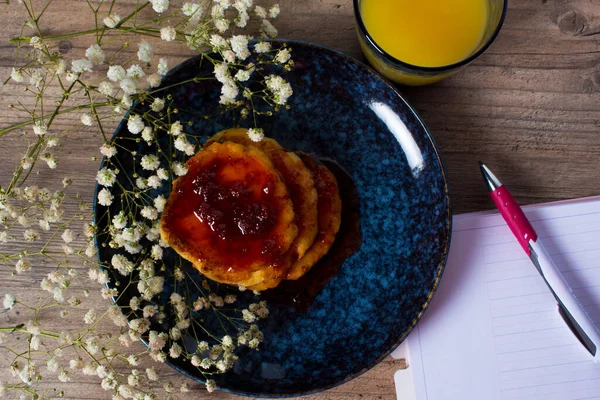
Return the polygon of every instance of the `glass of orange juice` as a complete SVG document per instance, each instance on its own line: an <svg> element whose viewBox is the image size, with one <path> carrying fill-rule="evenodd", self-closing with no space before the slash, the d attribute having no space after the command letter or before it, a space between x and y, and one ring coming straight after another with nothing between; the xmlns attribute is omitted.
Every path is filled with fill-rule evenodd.
<svg viewBox="0 0 600 400"><path fill-rule="evenodd" d="M507 0L354 0L354 9L360 44L365 55L371 65L389 79L398 83L414 86L424 85L436 82L455 73L483 53L493 41L499 32L506 14Z"/></svg>

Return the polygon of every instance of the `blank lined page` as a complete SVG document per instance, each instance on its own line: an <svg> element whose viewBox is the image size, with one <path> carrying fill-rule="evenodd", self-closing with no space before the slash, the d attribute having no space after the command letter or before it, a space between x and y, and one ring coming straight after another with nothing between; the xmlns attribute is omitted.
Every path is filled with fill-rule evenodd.
<svg viewBox="0 0 600 400"><path fill-rule="evenodd" d="M560 317L556 303L541 277L517 242L499 214L471 214L455 217L452 241L448 262L437 292L423 318L408 339L410 358L417 400L585 400L600 399L600 364L593 364L590 356ZM543 205L525 208L525 212L552 258L597 326L600 326L600 198L583 201Z"/></svg>

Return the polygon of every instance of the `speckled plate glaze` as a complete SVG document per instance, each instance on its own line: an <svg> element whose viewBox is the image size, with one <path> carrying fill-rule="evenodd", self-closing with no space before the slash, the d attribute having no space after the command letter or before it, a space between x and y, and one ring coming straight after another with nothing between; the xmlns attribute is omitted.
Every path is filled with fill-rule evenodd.
<svg viewBox="0 0 600 400"><path fill-rule="evenodd" d="M438 149L420 117L393 87L364 65L341 53L308 43L287 41L293 49L294 69L284 76L291 82L294 92L289 109L258 121L266 133L288 148L336 160L353 178L359 194L363 242L360 250L346 261L339 272L322 290L305 314L288 307L269 304L271 315L261 325L265 338L259 352L244 353L232 371L215 377L219 389L243 395L263 397L287 397L319 391L344 383L373 367L405 339L425 311L440 280L449 247L451 227L451 209L446 177ZM202 132L207 137L235 123L227 116L219 117L213 122L198 118L217 103L220 89L217 83L203 81L167 89L176 102L185 106L178 117L192 123L185 131ZM197 57L188 60L172 70L163 82L163 86L211 72L211 65ZM187 376L202 381L202 376L186 362L169 359L168 364ZM110 249L99 246L99 258L107 262L112 254ZM115 134L115 138L131 136L122 122ZM123 171L132 171L131 162L123 158ZM98 204L95 209L98 217L105 211ZM166 292L173 288L167 284Z"/></svg>

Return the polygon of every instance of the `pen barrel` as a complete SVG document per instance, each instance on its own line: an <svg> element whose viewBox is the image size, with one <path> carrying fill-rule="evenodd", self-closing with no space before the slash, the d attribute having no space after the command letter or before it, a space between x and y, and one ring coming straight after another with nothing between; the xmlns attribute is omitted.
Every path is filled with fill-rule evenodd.
<svg viewBox="0 0 600 400"><path fill-rule="evenodd" d="M491 193L491 196L497 208L511 230L513 234L518 241L525 252L530 256L529 241L537 241L537 235L521 208L503 184Z"/></svg>
<svg viewBox="0 0 600 400"><path fill-rule="evenodd" d="M547 283L554 291L556 296L580 326L596 347L596 352L594 358L594 362L600 362L600 332L586 311L581 303L575 296L571 288L558 268L554 263L543 246L539 241L531 241L529 244L537 256L538 261L541 272Z"/></svg>

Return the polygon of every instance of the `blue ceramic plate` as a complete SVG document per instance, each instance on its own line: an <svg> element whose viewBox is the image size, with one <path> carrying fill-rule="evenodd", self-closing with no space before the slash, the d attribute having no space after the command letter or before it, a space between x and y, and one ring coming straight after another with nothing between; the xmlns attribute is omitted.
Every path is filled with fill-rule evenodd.
<svg viewBox="0 0 600 400"><path fill-rule="evenodd" d="M291 82L294 92L289 109L258 121L266 133L287 148L315 154L319 158L335 160L351 177L357 194L345 193L345 198L354 199L357 204L346 204L342 233L358 227L363 240L359 250L346 260L333 277L319 277L324 287L315 293L301 294L315 297L303 311L273 301L269 302L270 316L260 325L265 337L259 352L244 353L232 370L215 378L219 389L245 395L264 397L281 397L305 394L330 388L352 379L377 364L405 339L425 311L442 275L450 241L451 208L446 178L439 152L422 120L394 88L361 63L341 53L308 43L288 41L293 50L294 68L284 76ZM220 86L215 82L202 80L164 90L182 107L177 118L189 122L184 131L202 133L200 141L224 128L244 123L226 114L209 121L197 116L212 112L220 94ZM163 86L210 73L213 66L197 56L179 65L164 79ZM141 153L149 148L133 139L123 122L117 129L114 140ZM168 363L187 376L202 381L202 375L186 361L168 359ZM134 171L130 158L117 159L122 167L118 178L126 186ZM108 246L99 246L99 260L108 263L113 254ZM96 217L101 228L106 225L105 208L97 204ZM174 284L168 281L164 298L165 303ZM119 302L126 306L130 294L124 292ZM177 255L167 254L166 259L173 261ZM116 201L109 211L118 212ZM127 279L116 288L125 288ZM121 278L115 275L111 285ZM350 183L345 192L353 191ZM207 319L204 324L218 323Z"/></svg>

